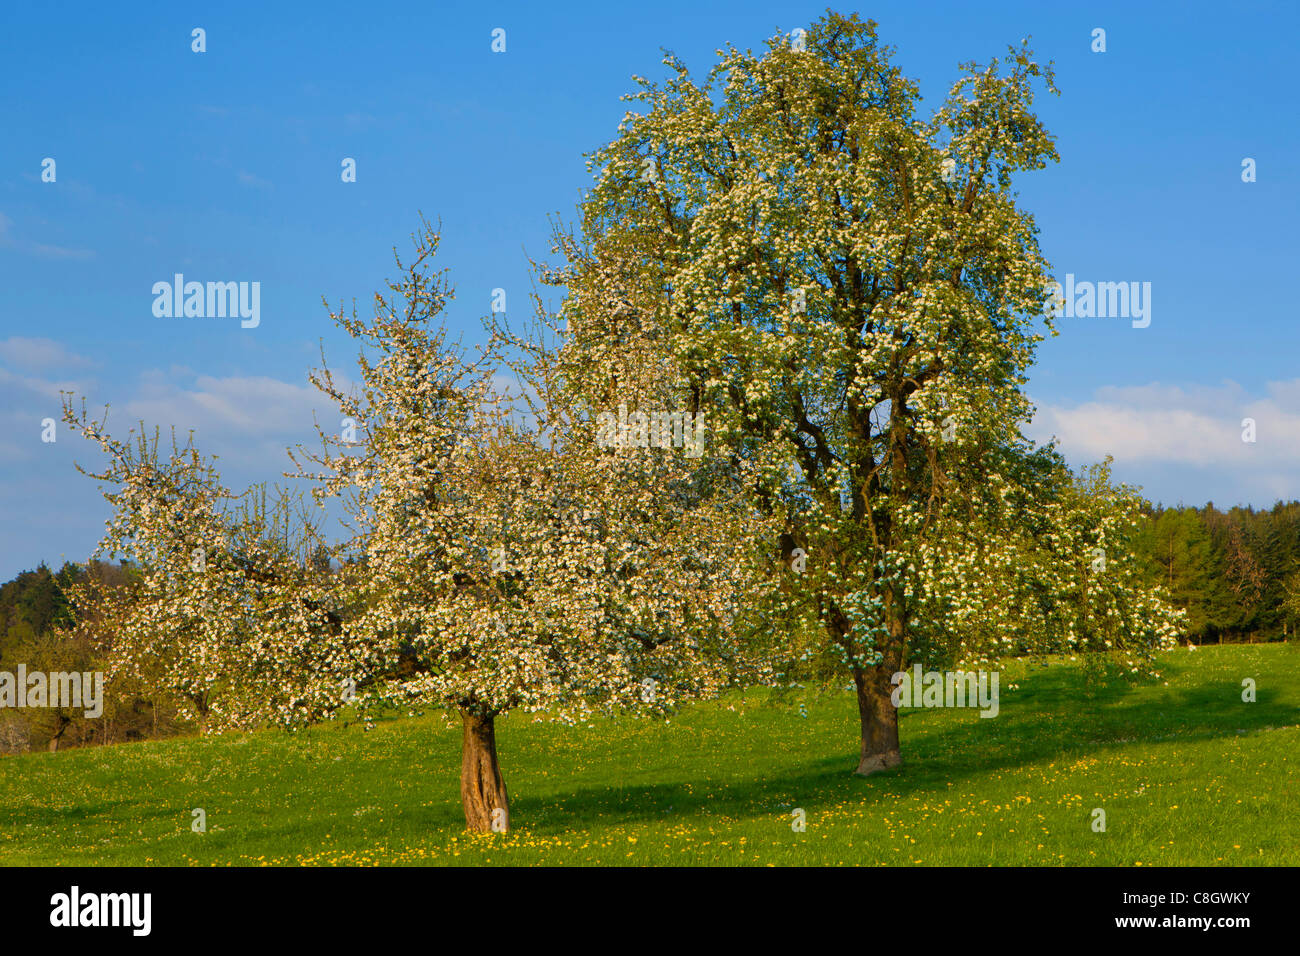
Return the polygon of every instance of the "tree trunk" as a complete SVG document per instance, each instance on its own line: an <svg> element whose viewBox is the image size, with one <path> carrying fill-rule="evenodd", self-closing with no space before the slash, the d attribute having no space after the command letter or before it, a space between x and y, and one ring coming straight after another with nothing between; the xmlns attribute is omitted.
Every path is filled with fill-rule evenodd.
<svg viewBox="0 0 1300 956"><path fill-rule="evenodd" d="M902 623L892 614L887 626L891 634L900 635L885 648L879 665L865 668L855 664L851 665L859 709L861 745L860 762L856 774L864 776L900 765L901 757L898 729L898 713L891 698L894 687L890 677L901 668L903 658ZM850 637L852 624L833 603L827 615L831 636L852 658L858 651ZM888 601L887 606L892 610L894 602Z"/></svg>
<svg viewBox="0 0 1300 956"><path fill-rule="evenodd" d="M853 671L861 722L861 756L857 774L864 776L900 765L901 759L898 729L898 713L891 700L892 684L890 679L893 672L885 663L866 670L855 667Z"/></svg>
<svg viewBox="0 0 1300 956"><path fill-rule="evenodd" d="M60 712L55 715L58 722L58 728L50 738L47 744L47 751L52 753L57 751L61 738L68 727L72 723L70 719Z"/></svg>
<svg viewBox="0 0 1300 956"><path fill-rule="evenodd" d="M509 826L509 806L507 790L500 769L496 750L494 716L475 707L461 708L464 729L462 748L461 795L467 826L471 830L485 832L492 831L505 832Z"/></svg>

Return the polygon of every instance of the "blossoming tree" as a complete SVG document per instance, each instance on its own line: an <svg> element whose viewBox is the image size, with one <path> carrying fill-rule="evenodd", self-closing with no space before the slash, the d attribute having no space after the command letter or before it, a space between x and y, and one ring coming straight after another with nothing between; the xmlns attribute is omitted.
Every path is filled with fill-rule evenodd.
<svg viewBox="0 0 1300 956"><path fill-rule="evenodd" d="M358 663L363 706L422 702L458 711L463 725L461 795L470 829L506 829L510 803L496 748L496 717L515 709L573 720L597 710L665 712L682 699L710 694L744 673L755 677L732 626L750 580L735 553L752 535L753 516L742 507L727 508L707 456L694 460L669 447L604 448L596 440L594 411L577 400L582 391L553 341L560 331L545 312L528 335L494 323L488 343L473 360L449 345L440 317L451 294L442 273L430 268L440 237L426 222L415 238L416 254L387 297L377 294L373 319L338 311L333 318L360 344L358 389L346 390L326 367L312 378L358 429L356 437L322 431L320 453L299 452L304 474L314 464L319 496L344 498L357 537L345 547L357 556L356 607L340 637ZM503 364L517 375L519 395L499 387ZM624 381L622 397L635 403L645 397Z"/></svg>
<svg viewBox="0 0 1300 956"><path fill-rule="evenodd" d="M1023 47L984 66L968 64L944 103L928 119L917 116L918 88L892 64L871 23L830 13L808 29L772 39L762 57L729 48L702 84L670 53L664 60L673 76L662 85L638 78L641 112L628 112L615 139L591 157L598 179L583 204L584 237L600 258L619 257L662 296L659 331L680 374L677 389L707 412L728 452L757 466L751 502L782 525L777 541L793 577L783 593L818 623L855 682L860 715L862 775L901 762L891 678L908 660L941 648L984 659L1028 646L1127 647L1143 659L1169 639L1177 618L1127 570L1118 529L1131 517L1126 494L1100 489L1082 497L1058 456L1033 448L1020 431L1033 412L1023 388L1038 340L1049 274L1031 216L1016 206L1011 180L1056 158L1053 140L1030 110L1039 81L1054 91L1052 76ZM601 362L618 339L575 329L574 350ZM1092 571L1095 548L1109 550L1109 578ZM1090 509L1112 516L1088 524L1078 519Z"/></svg>

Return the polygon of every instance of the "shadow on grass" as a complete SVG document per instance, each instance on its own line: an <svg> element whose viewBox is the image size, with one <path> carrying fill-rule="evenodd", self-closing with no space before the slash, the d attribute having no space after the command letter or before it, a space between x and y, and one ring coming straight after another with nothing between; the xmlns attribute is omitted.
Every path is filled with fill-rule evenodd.
<svg viewBox="0 0 1300 956"><path fill-rule="evenodd" d="M1228 679L1213 679L1192 689L1170 690L1163 699L1133 698L1142 686L1121 681L1090 688L1074 669L1049 668L1035 671L1020 680L1021 690L1003 697L1004 705L997 718L981 718L971 710L907 710L900 715L905 765L864 779L852 774L857 761L847 733L845 755L807 761L777 773L740 781L705 778L687 783L665 783L580 789L536 796L522 795L512 800L512 816L530 831L542 834L589 827L663 821L690 816L745 817L769 812L776 821L798 806L810 813L845 802L869 803L948 790L948 784L1056 758L1084 756L1120 744L1231 737L1298 722L1297 708L1282 703L1276 690L1260 689L1255 703L1242 702L1240 685Z"/></svg>
<svg viewBox="0 0 1300 956"><path fill-rule="evenodd" d="M130 806L134 816L158 817L169 815L167 810L160 808L151 812L143 812L138 804L127 799L59 807L46 805L7 806L4 811L5 823L15 828L19 826L48 827L88 822L96 818L108 817L118 808Z"/></svg>

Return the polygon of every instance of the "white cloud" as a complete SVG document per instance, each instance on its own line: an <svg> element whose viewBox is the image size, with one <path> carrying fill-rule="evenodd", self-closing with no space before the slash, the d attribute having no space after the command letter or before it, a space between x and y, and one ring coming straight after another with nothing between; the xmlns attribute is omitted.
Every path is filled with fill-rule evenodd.
<svg viewBox="0 0 1300 956"><path fill-rule="evenodd" d="M15 336L0 341L0 360L14 367L30 370L42 370L52 368L68 368L85 367L95 364L90 359L70 352L61 344L53 340L44 338L28 338Z"/></svg>
<svg viewBox="0 0 1300 956"><path fill-rule="evenodd" d="M205 375L189 378L184 369L174 368L167 372L155 371L143 377L137 395L114 408L109 430L118 431L143 421L149 430L158 425L165 432L174 426L181 441L192 428L198 448L205 454L217 454L226 465L238 465L236 476L244 481L277 480L291 466L284 449L301 443L314 450L320 449L313 414L328 433L339 430L338 411L311 383L297 384L263 376L218 377ZM345 391L351 386L346 380L338 381Z"/></svg>
<svg viewBox="0 0 1300 956"><path fill-rule="evenodd" d="M175 366L142 374L136 386L111 404L107 425L110 433L122 440L143 421L147 435L160 428L165 448L171 427L182 445L192 429L196 447L205 456L217 455L222 483L237 492L259 482L308 488L283 476L294 468L285 450L300 443L315 452L321 447L313 421L314 411L326 432L337 432L341 422L336 407L310 383L298 384L264 376L196 376L190 369ZM20 374L0 367L0 504L10 517L0 529L0 548L1 579L41 559L54 560L63 553L78 561L91 554L108 511L95 483L75 471L74 461L93 471L103 465L103 453L59 424L56 444L41 441L41 418L60 418L60 388L86 397L89 416L100 419L106 397L96 381L59 380L52 375ZM21 343L14 347L19 355L49 358L57 355L44 346ZM345 392L351 389L351 382L339 376L335 381Z"/></svg>
<svg viewBox="0 0 1300 956"><path fill-rule="evenodd" d="M1178 496L1190 500L1204 500L1197 487L1234 488L1242 501L1270 502L1276 498L1300 497L1300 384L1300 380L1267 383L1264 395L1253 395L1231 380L1216 386L1181 387L1156 384L1128 387L1110 386L1098 390L1090 401L1075 405L1053 404L1042 406L1027 433L1039 441L1058 436L1062 452L1074 462L1095 461L1113 454L1118 478L1162 473L1168 483L1177 468L1184 488ZM1255 442L1243 441L1243 422L1248 417L1255 421Z"/></svg>
<svg viewBox="0 0 1300 956"><path fill-rule="evenodd" d="M309 383L301 386L264 376L222 378L203 375L194 379L189 387L155 375L143 382L139 394L122 407L131 417L192 427L204 427L241 434L263 435L310 425L312 410L322 397Z"/></svg>
<svg viewBox="0 0 1300 956"><path fill-rule="evenodd" d="M59 391L73 391L83 395L87 390L88 382L73 380L58 380L32 375L22 375L0 366L0 464L14 464L31 461L44 447L41 436L43 430L42 421L49 417L60 423L63 398ZM57 427L62 433L62 424Z"/></svg>

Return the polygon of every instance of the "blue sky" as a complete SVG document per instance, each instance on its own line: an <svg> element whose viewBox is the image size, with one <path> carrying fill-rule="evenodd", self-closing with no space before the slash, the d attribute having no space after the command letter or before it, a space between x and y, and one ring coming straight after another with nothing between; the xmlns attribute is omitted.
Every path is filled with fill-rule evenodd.
<svg viewBox="0 0 1300 956"><path fill-rule="evenodd" d="M654 4L313 4L299 8L264 3L91 5L6 5L0 20L0 580L41 561L84 560L98 540L108 510L92 481L75 473L72 462L95 463L90 446L60 429L56 443L41 442L41 418L58 416L58 389L73 388L95 407L111 402L110 427L122 433L137 420L195 431L201 450L218 453L230 485L275 478L288 467L284 447L313 437L312 410L329 411L305 379L324 339L333 366L347 369L353 352L332 326L320 298L368 306L423 212L443 222L442 261L458 291L448 322L474 340L493 288L506 288L508 313L524 314L531 284L526 256L547 257L548 215L570 218L588 181L583 156L614 135L634 73L662 77L660 47L674 50L701 76L728 41L744 49L819 18L823 3L661 1ZM1075 464L1115 454L1117 475L1163 503L1269 504L1300 496L1300 338L1290 278L1296 273L1300 132L1290 78L1300 17L1294 4L1000 4L887 2L836 8L876 19L903 70L920 83L927 111L940 101L965 60L983 61L1028 35L1040 61L1053 59L1062 96L1039 98L1038 111L1057 138L1063 162L1019 181L1022 204L1037 216L1044 250L1061 278L1152 283L1151 324L1135 329L1127 318L1063 318L1060 336L1043 344L1028 388L1039 408L1034 437L1057 436ZM189 279L261 282L261 324L245 330L237 319L166 319L153 316L151 286L181 272ZM342 158L357 160L357 182L340 182ZM207 52L191 52L192 28L205 29ZM1241 441L1241 419L1255 418L1257 441ZM506 30L506 52L491 52L493 29ZM1256 160L1257 181L1241 182L1244 158ZM1092 52L1093 29L1106 30L1106 53ZM44 158L56 160L56 182L41 181Z"/></svg>

